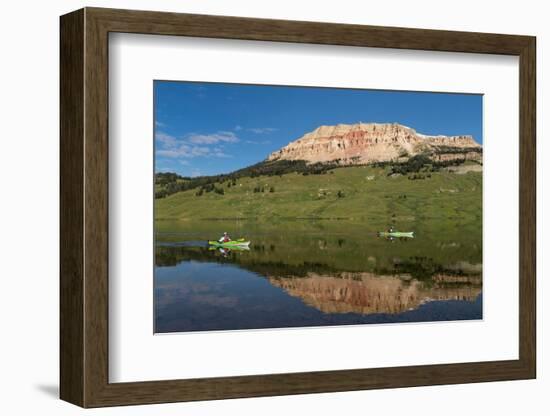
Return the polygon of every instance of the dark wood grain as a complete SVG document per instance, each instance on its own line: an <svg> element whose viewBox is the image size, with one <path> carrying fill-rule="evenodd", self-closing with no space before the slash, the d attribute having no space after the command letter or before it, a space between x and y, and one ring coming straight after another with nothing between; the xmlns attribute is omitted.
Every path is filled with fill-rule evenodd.
<svg viewBox="0 0 550 416"><path fill-rule="evenodd" d="M83 353L85 343L84 336L84 316L83 311L84 297L83 278L84 234L83 221L84 213L83 209L84 187L83 179L84 163L83 153L84 125L84 79L83 75L84 65L84 12L81 10L64 17L60 23L60 115L60 277L60 398L79 405L84 405L83 378L86 371L84 366Z"/></svg>
<svg viewBox="0 0 550 416"><path fill-rule="evenodd" d="M520 55L520 98L519 103L520 127L519 136L520 170L519 193L520 197L519 218L520 246L519 270L520 318L519 316L520 358L529 370L532 378L536 378L536 216L536 42L533 37L528 45L523 49Z"/></svg>
<svg viewBox="0 0 550 416"><path fill-rule="evenodd" d="M163 35L175 35L195 37L269 41L371 47L481 53L518 55L529 42L530 37L495 34L388 27L342 24L249 18L142 11L134 11L110 9L86 8L87 12L93 15L94 20L100 21L104 29L113 32L136 33Z"/></svg>
<svg viewBox="0 0 550 416"><path fill-rule="evenodd" d="M90 407L310 393L523 379L536 377L535 286L535 171L535 38L523 36L350 25L105 9L87 8L62 17L61 22L61 398L84 407ZM520 303L518 360L334 371L129 383L109 383L108 376L108 103L108 32L117 32L302 43L514 55L520 57L520 268L519 273Z"/></svg>
<svg viewBox="0 0 550 416"><path fill-rule="evenodd" d="M86 13L86 49L84 54L87 64L84 69L85 87L85 108L84 151L85 165L84 182L86 191L84 201L85 218L84 223L86 248L84 262L86 300L94 300L85 303L85 331L86 335L85 352L86 371L85 378L85 405L96 402L108 379L108 222L108 45L108 32L101 28L101 22Z"/></svg>

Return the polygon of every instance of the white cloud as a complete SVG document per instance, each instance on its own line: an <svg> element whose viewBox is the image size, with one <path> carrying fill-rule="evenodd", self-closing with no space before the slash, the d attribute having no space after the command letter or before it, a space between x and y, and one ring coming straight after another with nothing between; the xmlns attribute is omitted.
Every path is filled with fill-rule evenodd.
<svg viewBox="0 0 550 416"><path fill-rule="evenodd" d="M165 123L163 123L159 121L155 121L155 126L160 127L164 127L166 126Z"/></svg>
<svg viewBox="0 0 550 416"><path fill-rule="evenodd" d="M245 143L249 144L260 145L264 145L271 144L271 141L269 140L256 141L252 140L246 140Z"/></svg>
<svg viewBox="0 0 550 416"><path fill-rule="evenodd" d="M253 133L258 134L270 133L278 130L275 128L268 127L264 127L262 128L248 128L247 131L249 131Z"/></svg>
<svg viewBox="0 0 550 416"><path fill-rule="evenodd" d="M163 132L158 132L155 134L155 138L157 142L166 147L171 147L177 144L177 139L173 136L167 134Z"/></svg>
<svg viewBox="0 0 550 416"><path fill-rule="evenodd" d="M160 149L156 151L157 156L172 158L184 158L207 157L213 157L226 158L231 156L223 152L223 149L219 148L212 148L205 146L191 145L186 143L182 143L176 146L164 149Z"/></svg>
<svg viewBox="0 0 550 416"><path fill-rule="evenodd" d="M209 148L205 146L190 146L182 145L181 148L182 152L189 157L205 156L209 154L211 152Z"/></svg>
<svg viewBox="0 0 550 416"><path fill-rule="evenodd" d="M208 156L211 156L221 158L229 158L233 157L233 156L224 152L223 150L219 149L214 149L213 151L208 154Z"/></svg>
<svg viewBox="0 0 550 416"><path fill-rule="evenodd" d="M232 132L226 131L221 131L211 134L198 134L192 133L186 136L186 140L192 143L197 144L214 144L222 142L230 143L234 143L239 141L238 137Z"/></svg>
<svg viewBox="0 0 550 416"><path fill-rule="evenodd" d="M164 150L160 149L162 150L157 150L156 153L157 156L168 157L174 158L179 157L179 152L176 150Z"/></svg>
<svg viewBox="0 0 550 416"><path fill-rule="evenodd" d="M237 124L234 128L235 131L238 131L242 130L242 126L238 125Z"/></svg>
<svg viewBox="0 0 550 416"><path fill-rule="evenodd" d="M192 133L187 135L182 138L177 138L163 132L156 132L155 139L157 143L156 156L168 158L176 158L183 159L199 157L207 157L224 158L233 157L224 151L223 144L238 142L239 138L232 132L224 131L219 131L212 134L200 134ZM184 160L179 162L185 164Z"/></svg>

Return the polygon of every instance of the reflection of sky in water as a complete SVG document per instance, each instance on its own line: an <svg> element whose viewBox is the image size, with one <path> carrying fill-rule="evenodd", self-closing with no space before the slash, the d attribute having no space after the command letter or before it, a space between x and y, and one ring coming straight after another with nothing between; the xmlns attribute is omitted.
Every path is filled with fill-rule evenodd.
<svg viewBox="0 0 550 416"><path fill-rule="evenodd" d="M327 313L313 306L308 305L300 296L291 296L287 291L271 283L268 278L233 264L223 264L211 262L184 261L176 265L167 267L155 267L155 300L156 332L178 332L191 331L314 326L349 324L480 319L482 315L482 300L479 294L474 301L455 300L431 301L421 304L414 309L394 314L382 313L361 314L357 313Z"/></svg>

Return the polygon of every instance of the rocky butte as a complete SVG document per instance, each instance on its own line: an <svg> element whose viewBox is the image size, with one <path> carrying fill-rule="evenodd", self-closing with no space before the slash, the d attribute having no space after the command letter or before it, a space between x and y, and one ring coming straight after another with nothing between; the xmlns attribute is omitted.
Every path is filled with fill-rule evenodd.
<svg viewBox="0 0 550 416"><path fill-rule="evenodd" d="M268 156L267 161L288 160L304 160L310 163L318 163L338 161L341 165L351 165L390 161L404 161L413 156L420 154L425 154L438 161L444 161L458 159L482 161L482 146L475 141L471 135L449 136L432 136L421 134L409 127L395 123L359 123L355 124L339 124L335 126L321 126L273 153Z"/></svg>

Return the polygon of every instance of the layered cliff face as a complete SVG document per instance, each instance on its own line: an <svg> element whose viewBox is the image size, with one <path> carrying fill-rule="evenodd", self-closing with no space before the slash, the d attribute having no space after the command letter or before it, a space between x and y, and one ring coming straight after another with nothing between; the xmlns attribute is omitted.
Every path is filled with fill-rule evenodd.
<svg viewBox="0 0 550 416"><path fill-rule="evenodd" d="M345 272L336 277L311 273L306 277L268 277L272 284L283 289L292 296L301 298L306 304L326 313L357 313L361 314L380 313L395 314L418 308L421 304L436 300L464 300L473 301L481 292L481 275L465 276L455 276L440 274L434 277L432 283L428 285L409 276L381 276L368 273L357 273Z"/></svg>
<svg viewBox="0 0 550 416"><path fill-rule="evenodd" d="M429 136L418 133L413 129L396 123L387 124L371 123L359 123L350 125L344 124L333 126L321 126L268 156L267 160L271 161L280 160L304 160L310 163L338 161L344 165L362 164L394 160L405 160L409 157L422 153L429 154L435 160L451 160L459 158L464 159L481 160L481 146L470 136Z"/></svg>

